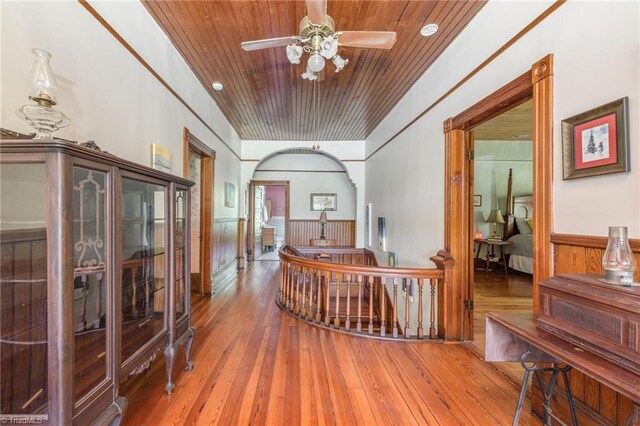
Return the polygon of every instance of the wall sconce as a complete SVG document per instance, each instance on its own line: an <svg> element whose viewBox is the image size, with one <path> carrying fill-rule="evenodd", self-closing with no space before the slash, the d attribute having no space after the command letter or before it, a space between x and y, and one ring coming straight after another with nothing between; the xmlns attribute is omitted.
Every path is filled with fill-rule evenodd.
<svg viewBox="0 0 640 426"><path fill-rule="evenodd" d="M498 208L497 210L491 210L489 217L486 220L486 222L492 224L492 231L491 235L486 239L490 240L501 240L501 237L497 233L497 223L503 224L505 223L501 212Z"/></svg>
<svg viewBox="0 0 640 426"><path fill-rule="evenodd" d="M51 133L59 129L69 125L70 119L61 112L51 108L58 103L56 99L58 89L57 82L49 63L52 56L49 52L35 48L31 50L37 58L31 72L30 89L31 93L29 99L35 101L38 105L24 105L16 111L16 114L36 130L36 139L52 139Z"/></svg>
<svg viewBox="0 0 640 426"><path fill-rule="evenodd" d="M605 271L605 275L604 282L626 286L633 285L634 275L637 265L634 255L629 245L628 238L628 231L626 226L611 226L609 229L608 245L602 259L602 264Z"/></svg>
<svg viewBox="0 0 640 426"><path fill-rule="evenodd" d="M325 234L325 226L328 222L327 218L326 213L325 211L322 211L319 220L320 225L321 223L321 232L320 239L326 239Z"/></svg>

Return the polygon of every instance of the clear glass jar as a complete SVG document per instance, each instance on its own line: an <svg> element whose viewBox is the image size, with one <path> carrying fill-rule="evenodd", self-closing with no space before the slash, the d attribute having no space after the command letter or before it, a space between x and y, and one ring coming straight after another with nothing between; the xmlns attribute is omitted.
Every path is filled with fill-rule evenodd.
<svg viewBox="0 0 640 426"><path fill-rule="evenodd" d="M605 271L605 280L609 282L624 285L631 285L637 265L634 255L629 245L627 227L623 226L611 226L609 229L609 237L607 247L602 259L602 264Z"/></svg>

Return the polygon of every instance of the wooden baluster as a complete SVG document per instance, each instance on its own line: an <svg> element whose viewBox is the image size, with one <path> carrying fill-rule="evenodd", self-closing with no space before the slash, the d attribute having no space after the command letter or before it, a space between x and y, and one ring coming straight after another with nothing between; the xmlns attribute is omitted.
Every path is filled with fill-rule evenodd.
<svg viewBox="0 0 640 426"><path fill-rule="evenodd" d="M104 274L101 272L97 272L97 281L98 281L97 285L96 306L95 313L96 311L94 322L94 329L100 328L100 324L102 315L103 314L102 309L102 290L104 282L103 283L104 278Z"/></svg>
<svg viewBox="0 0 640 426"><path fill-rule="evenodd" d="M436 318L435 308L435 304L436 280L431 278L430 283L431 292L430 311L430 322L429 335L431 339L435 339L436 337L435 316Z"/></svg>
<svg viewBox="0 0 640 426"><path fill-rule="evenodd" d="M301 268L298 268L296 272L295 279L295 297L294 308L293 310L294 314L299 312L300 306L300 281L302 274Z"/></svg>
<svg viewBox="0 0 640 426"><path fill-rule="evenodd" d="M291 271L291 267L289 263L286 270L285 293L285 306L288 310L290 307L290 285Z"/></svg>
<svg viewBox="0 0 640 426"><path fill-rule="evenodd" d="M323 299L324 292L323 294L324 285L323 278L320 271L316 270L317 289L317 293L316 298L317 298L316 307L316 315L315 319L317 323L320 323L322 319L321 314L322 316L322 305L324 298Z"/></svg>
<svg viewBox="0 0 640 426"><path fill-rule="evenodd" d="M327 279L327 272L323 270L323 276L324 284L326 295L326 301L324 309L325 316L324 321L326 326L330 326L330 298L331 276L330 272Z"/></svg>
<svg viewBox="0 0 640 426"><path fill-rule="evenodd" d="M398 331L397 310L397 298L398 278L394 276L393 281L393 296L392 309L393 307L392 316L393 325L392 328L392 336L397 339L398 335Z"/></svg>
<svg viewBox="0 0 640 426"><path fill-rule="evenodd" d="M380 335L385 338L386 334L386 296L385 298L386 292L386 277L381 277L380 287L379 294L379 298L381 306L381 319L380 317L381 328Z"/></svg>
<svg viewBox="0 0 640 426"><path fill-rule="evenodd" d="M373 276L369 276L369 318L368 333L372 336L374 332L373 327L374 326L373 321L373 313L374 301L373 297L374 293L374 285L375 285Z"/></svg>
<svg viewBox="0 0 640 426"><path fill-rule="evenodd" d="M350 319L351 297L351 292L352 276L348 274L347 283L347 294L346 311L345 328L348 332L350 329Z"/></svg>
<svg viewBox="0 0 640 426"><path fill-rule="evenodd" d="M306 285L308 276L307 269L306 267L302 269L302 302L301 306L299 310L299 314L303 317L307 316L306 315Z"/></svg>
<svg viewBox="0 0 640 426"><path fill-rule="evenodd" d="M424 279L417 279L418 287L418 319L417 338L420 339L424 338L423 333L423 293Z"/></svg>
<svg viewBox="0 0 640 426"><path fill-rule="evenodd" d="M342 274L335 273L336 279L336 297L335 310L334 327L339 329L340 327L339 307L340 305L340 283L342 278Z"/></svg>
<svg viewBox="0 0 640 426"><path fill-rule="evenodd" d="M313 301L314 289L314 285L316 281L316 272L314 268L309 274L309 307L306 315L306 319L308 320L312 320L313 318Z"/></svg>
<svg viewBox="0 0 640 426"><path fill-rule="evenodd" d="M406 339L410 338L410 301L411 287L413 283L413 279L409 277L406 281L405 296L405 319L404 336Z"/></svg>
<svg viewBox="0 0 640 426"><path fill-rule="evenodd" d="M289 270L289 285L288 294L289 292L288 299L288 305L287 307L289 311L293 311L294 293L294 277L296 272L295 270L295 266L292 265Z"/></svg>
<svg viewBox="0 0 640 426"><path fill-rule="evenodd" d="M362 333L362 320L361 322L362 308L363 286L363 282L362 284L363 279L362 275L358 275L357 279L358 283L358 308L357 324L356 329L358 333Z"/></svg>
<svg viewBox="0 0 640 426"><path fill-rule="evenodd" d="M286 273L286 263L282 260L280 260L280 277L278 299L282 305L283 301L284 288Z"/></svg>

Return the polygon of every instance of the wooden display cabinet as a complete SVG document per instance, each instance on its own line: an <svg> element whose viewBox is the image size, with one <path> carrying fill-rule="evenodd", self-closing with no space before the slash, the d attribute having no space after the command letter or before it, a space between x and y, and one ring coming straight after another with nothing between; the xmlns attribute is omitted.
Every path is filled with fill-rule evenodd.
<svg viewBox="0 0 640 426"><path fill-rule="evenodd" d="M166 355L168 393L174 388L172 377L178 344L185 343L187 369L193 368L189 356L194 330L190 322L188 218L190 181L138 165L92 148L61 140L0 141L0 241L2 250L0 276L0 416L15 415L33 422L55 425L84 424L119 424L126 409L127 400L119 394L120 384L132 375L145 371L161 351Z"/></svg>

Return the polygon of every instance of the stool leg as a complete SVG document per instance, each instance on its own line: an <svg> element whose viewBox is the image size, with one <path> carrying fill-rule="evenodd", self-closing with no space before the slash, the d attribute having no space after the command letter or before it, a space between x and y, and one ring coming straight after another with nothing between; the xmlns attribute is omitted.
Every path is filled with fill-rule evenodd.
<svg viewBox="0 0 640 426"><path fill-rule="evenodd" d="M513 419L512 426L518 426L519 418L523 405L526 394L527 385L529 380L530 375L532 371L528 369L525 369L521 390L516 408Z"/></svg>
<svg viewBox="0 0 640 426"><path fill-rule="evenodd" d="M561 370L563 375L563 379L565 384L565 389L568 402L570 410L572 421L572 426L578 426L578 423L575 411L574 401L573 401L571 388L569 376L568 372L570 371L571 367L566 367Z"/></svg>

